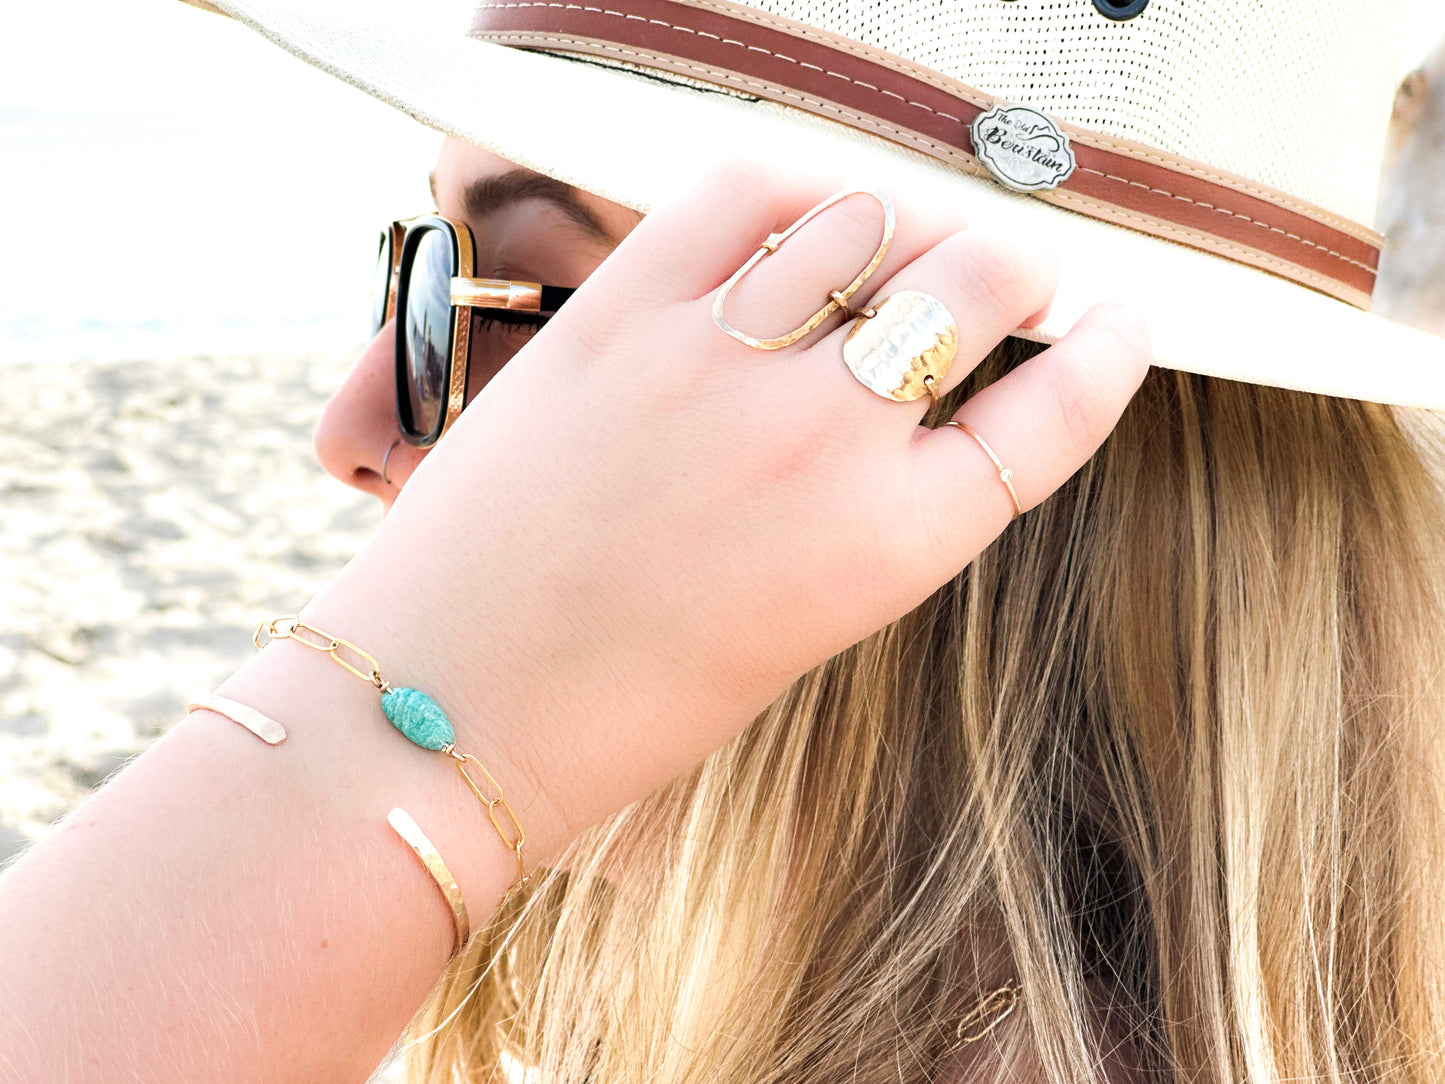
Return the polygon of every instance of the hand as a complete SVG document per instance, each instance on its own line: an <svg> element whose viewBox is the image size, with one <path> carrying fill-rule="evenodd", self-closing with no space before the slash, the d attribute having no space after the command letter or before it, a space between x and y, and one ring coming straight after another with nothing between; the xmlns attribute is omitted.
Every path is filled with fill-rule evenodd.
<svg viewBox="0 0 1445 1084"><path fill-rule="evenodd" d="M981 447L961 430L919 427L927 402L892 404L861 386L841 359L847 328L838 315L796 345L771 353L750 349L720 332L709 314L715 292L769 232L780 231L837 189L736 166L646 219L535 340L490 384L416 473L373 543L307 611L316 624L368 646L394 681L431 691L457 723L459 748L482 754L512 795L527 780L529 853L547 855L582 828L658 786L734 735L796 676L918 604L991 542L1014 514L1008 493ZM1024 509L1044 499L1095 451L1141 380L1152 356L1142 326L1121 310L1105 306L1089 312L1065 339L971 399L959 412L1011 468ZM883 264L853 299L854 308L905 289L922 289L945 302L960 329L959 355L944 387L953 388L1002 337L1047 309L1058 274L1052 255L906 203L897 192L898 229ZM828 209L747 276L728 299L728 320L756 336L776 335L798 324L865 264L878 242L882 215L875 201L857 196Z"/></svg>

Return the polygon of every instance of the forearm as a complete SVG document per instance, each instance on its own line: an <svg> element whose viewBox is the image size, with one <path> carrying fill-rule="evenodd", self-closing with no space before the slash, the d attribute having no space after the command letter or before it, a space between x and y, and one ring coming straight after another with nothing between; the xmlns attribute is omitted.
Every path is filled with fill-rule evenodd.
<svg viewBox="0 0 1445 1084"><path fill-rule="evenodd" d="M374 689L293 645L266 651L231 683L231 692L286 723L287 742L270 747L235 724L208 713L195 713L129 766L0 879L0 1079L7 1081L361 1081L373 1071L439 974L453 946L452 917L433 881L384 818L395 804L411 812L457 875L475 922L481 922L515 876L515 865L447 759L409 745L380 717Z"/></svg>
<svg viewBox="0 0 1445 1084"><path fill-rule="evenodd" d="M385 821L388 810L400 805L414 816L456 876L474 927L484 921L516 876L516 863L448 756L410 744L382 715L377 690L317 652L284 639L263 650L220 691L284 724L289 736L275 747L211 712L194 713L107 785L0 880L0 1081L361 1081L372 1072L442 971L455 937L452 914L422 864ZM475 754L495 774L526 831L529 869L558 851L575 831L658 785L717 743L705 729L677 729L679 717L736 732L749 710L723 698L703 698L661 651L634 649L624 623L581 620L570 594L539 600L478 527L448 549L414 498L412 522L394 518L306 612L309 622L367 648L393 683L433 693L454 718L458 752ZM486 566L469 572L466 604L453 597L447 573L466 558ZM543 798L543 784L569 801L562 809ZM649 739L671 721L676 732L668 743Z"/></svg>

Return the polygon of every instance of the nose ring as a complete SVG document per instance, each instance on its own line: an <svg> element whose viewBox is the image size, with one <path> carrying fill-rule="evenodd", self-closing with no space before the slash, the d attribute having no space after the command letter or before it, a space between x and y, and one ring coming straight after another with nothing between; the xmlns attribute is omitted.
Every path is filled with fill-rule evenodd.
<svg viewBox="0 0 1445 1084"><path fill-rule="evenodd" d="M381 476L385 484L392 485L388 475L388 465L390 456L401 443L400 438L392 442L383 458L381 469Z"/></svg>

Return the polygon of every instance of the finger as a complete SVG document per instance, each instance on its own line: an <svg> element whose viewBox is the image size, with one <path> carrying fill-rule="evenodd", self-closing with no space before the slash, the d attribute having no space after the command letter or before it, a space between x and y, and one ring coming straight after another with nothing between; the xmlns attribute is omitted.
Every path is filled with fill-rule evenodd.
<svg viewBox="0 0 1445 1084"><path fill-rule="evenodd" d="M1051 302L1021 322L1019 326L1020 329L1034 329L1042 325L1051 313L1052 307Z"/></svg>
<svg viewBox="0 0 1445 1084"><path fill-rule="evenodd" d="M1064 338L975 395L954 416L979 434L1012 473L1011 481L1024 512L1036 505L1067 480L1094 453L1117 422L1152 361L1152 351L1144 322L1130 310L1114 305L1098 305L1087 312ZM958 547L938 556L945 564L934 571L940 576L949 575L987 545L1014 516L1014 505L995 465L978 441L954 426L922 431L912 447L910 476L917 482L913 496L928 536L947 538Z"/></svg>
<svg viewBox="0 0 1445 1084"><path fill-rule="evenodd" d="M874 291L868 304L874 310L903 291L920 291L941 301L956 330L956 354L951 367L936 386L940 395L957 386L1003 337L1045 313L1058 286L1059 264L1051 248L1043 244L1019 244L1017 239L979 230L968 230L953 234L906 265ZM910 359L933 342L930 330L921 332L911 320L904 329L885 312L879 330L890 329L887 341L860 352L857 338L851 348L864 368L857 376L845 362L845 346L856 329L860 337L869 334L866 316L834 332L810 350L808 383L817 388L835 387L839 396L875 411L885 393L909 376L914 395L925 391L915 383L920 371L910 368ZM893 435L909 435L931 402L925 393L911 409L895 408L891 415L899 427Z"/></svg>
<svg viewBox="0 0 1445 1084"><path fill-rule="evenodd" d="M612 279L609 297L624 297L653 302L697 299L709 295L753 253L770 233L780 231L840 187L834 178L788 174L766 164L740 161L727 164L701 178L691 189L648 214L593 277Z"/></svg>

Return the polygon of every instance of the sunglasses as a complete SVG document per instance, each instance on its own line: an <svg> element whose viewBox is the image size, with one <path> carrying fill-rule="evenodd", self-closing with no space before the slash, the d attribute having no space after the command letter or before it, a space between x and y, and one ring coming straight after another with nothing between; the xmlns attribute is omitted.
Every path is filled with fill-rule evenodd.
<svg viewBox="0 0 1445 1084"><path fill-rule="evenodd" d="M543 325L575 290L529 282L473 278L475 245L469 227L434 214L393 223L381 233L372 300L372 338L394 316L398 321L395 338L395 371L397 412L402 437L413 446L427 447L435 443L458 418L468 399L468 375L474 360L484 354L493 369L519 347L517 331Z"/></svg>

